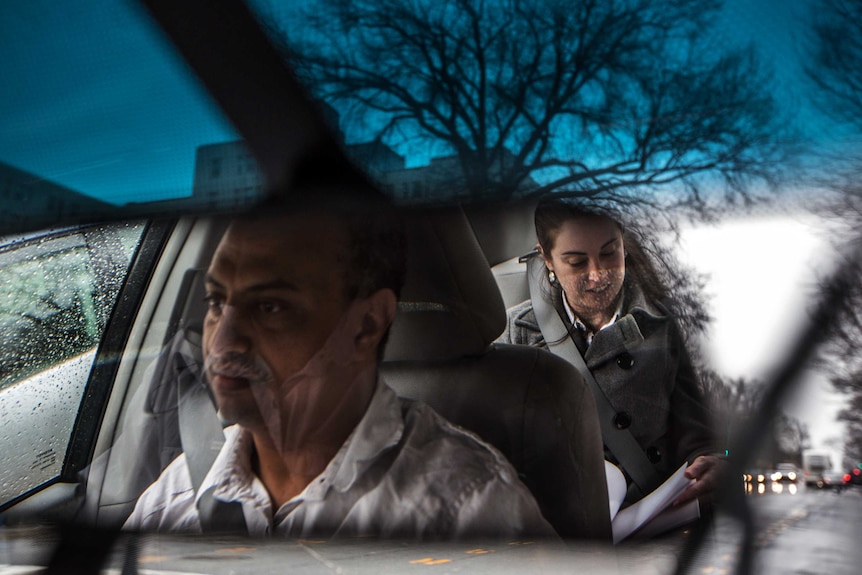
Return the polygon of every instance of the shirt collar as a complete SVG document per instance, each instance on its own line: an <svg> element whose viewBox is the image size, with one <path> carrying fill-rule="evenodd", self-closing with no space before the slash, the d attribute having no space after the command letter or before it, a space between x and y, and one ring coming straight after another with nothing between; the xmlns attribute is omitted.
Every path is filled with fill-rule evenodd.
<svg viewBox="0 0 862 575"><path fill-rule="evenodd" d="M326 476L332 477L331 484L340 491L348 490L362 473L387 449L397 444L401 437L404 426L401 410L400 401L394 392L379 376L377 386L368 408L360 422L324 472Z"/></svg>
<svg viewBox="0 0 862 575"><path fill-rule="evenodd" d="M568 303L565 292L561 290L563 306L570 323L579 330L584 333L587 345L591 344L593 338L596 333L614 324L622 316L623 301L623 297L619 297L617 308L610 320L594 332L589 330L585 323L578 317L575 314Z"/></svg>
<svg viewBox="0 0 862 575"><path fill-rule="evenodd" d="M203 481L196 495L196 502L210 487L214 487L213 496L219 499L229 501L238 499L242 493L246 493L252 490L252 485L257 479L252 469L251 462L251 457L253 446L253 438L250 432L237 425L232 425L224 430L225 436L225 442L217 456L215 461Z"/></svg>

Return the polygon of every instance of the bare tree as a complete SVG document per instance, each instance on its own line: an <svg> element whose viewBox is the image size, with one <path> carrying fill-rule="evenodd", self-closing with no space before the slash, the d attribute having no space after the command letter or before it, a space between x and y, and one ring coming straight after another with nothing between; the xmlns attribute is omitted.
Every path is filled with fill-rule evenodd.
<svg viewBox="0 0 862 575"><path fill-rule="evenodd" d="M713 415L717 438L721 445L729 446L735 442L737 433L745 427L749 419L754 416L761 402L763 386L761 382L747 380L743 378L731 378L723 377L708 367L702 359L695 355L695 362L703 392L706 398L710 411Z"/></svg>
<svg viewBox="0 0 862 575"><path fill-rule="evenodd" d="M846 427L844 447L844 456L843 463L848 468L855 467L862 462L862 430L862 393L858 392L858 386L856 393L852 394L846 407L838 413L838 419L845 423Z"/></svg>
<svg viewBox="0 0 862 575"><path fill-rule="evenodd" d="M710 43L706 29L722 4L717 0L550 0L355 0L332 0L309 15L309 26L286 43L295 66L317 97L367 126L367 135L391 143L419 143L439 155L454 155L459 169L445 186L455 186L471 198L504 198L527 193L563 192L644 202L654 200L661 186L676 183L687 185L686 201L700 203L699 175L721 176L733 198L743 197L752 178L771 178L782 141L769 79L751 49L733 50Z"/></svg>
<svg viewBox="0 0 862 575"><path fill-rule="evenodd" d="M786 413L780 412L773 422L773 431L770 443L772 460L776 463L783 461L792 462L799 466L802 464L802 451L811 447L810 436L807 425Z"/></svg>
<svg viewBox="0 0 862 575"><path fill-rule="evenodd" d="M723 377L705 366L704 362L696 359L699 373L699 378L711 412L714 418L719 441L728 446L735 443L739 439L738 434L747 427L751 418L758 416L764 396L765 387L763 382L741 378L731 378ZM780 410L772 422L769 434L762 443L759 465L765 467L782 461L793 462L801 466L801 452L810 446L810 436L807 426L798 419Z"/></svg>
<svg viewBox="0 0 862 575"><path fill-rule="evenodd" d="M827 113L842 122L848 122L858 128L862 126L862 55L862 4L854 0L819 0L812 13L812 57L805 70L819 91L815 99Z"/></svg>
<svg viewBox="0 0 862 575"><path fill-rule="evenodd" d="M857 141L862 132L862 4L853 0L820 0L811 13L810 59L805 69L813 89L813 99L825 114L836 122L836 130L843 130L843 136ZM839 420L845 423L844 449L846 462L862 462L862 356L859 352L859 344L862 340L862 262L845 259L838 264L847 267L858 280L847 286L848 296L836 300L841 307L840 320L830 327L830 339L823 355L822 363L830 372L833 386L847 395L848 405L839 413ZM820 177L820 183L839 192L839 199L829 204L823 214L842 223L844 231L836 238L836 251L841 253L861 241L859 231L862 227L862 156L856 146L845 146L827 160L828 172Z"/></svg>

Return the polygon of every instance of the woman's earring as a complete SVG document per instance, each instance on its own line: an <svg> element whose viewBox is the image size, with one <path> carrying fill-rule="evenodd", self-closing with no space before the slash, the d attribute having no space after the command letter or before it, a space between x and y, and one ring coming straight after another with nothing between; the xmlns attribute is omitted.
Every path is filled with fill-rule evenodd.
<svg viewBox="0 0 862 575"><path fill-rule="evenodd" d="M554 272L555 271L549 271L548 276L549 282L552 286L557 287L559 286L556 276Z"/></svg>

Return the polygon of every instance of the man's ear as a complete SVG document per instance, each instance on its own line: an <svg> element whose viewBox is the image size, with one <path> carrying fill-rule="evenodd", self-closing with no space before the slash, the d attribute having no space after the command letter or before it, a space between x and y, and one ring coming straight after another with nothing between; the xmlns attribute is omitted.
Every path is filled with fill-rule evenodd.
<svg viewBox="0 0 862 575"><path fill-rule="evenodd" d="M363 354L370 353L372 357L377 357L377 350L384 335L394 320L397 306L397 298L392 290L385 288L375 292L360 302L361 308L361 317L355 339L356 351Z"/></svg>

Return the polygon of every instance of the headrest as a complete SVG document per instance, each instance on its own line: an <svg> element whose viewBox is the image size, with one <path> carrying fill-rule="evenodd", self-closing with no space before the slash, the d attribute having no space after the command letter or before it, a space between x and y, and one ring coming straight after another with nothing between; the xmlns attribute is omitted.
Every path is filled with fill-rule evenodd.
<svg viewBox="0 0 862 575"><path fill-rule="evenodd" d="M503 331L506 319L504 303L490 269L466 216L460 206L424 210L408 214L406 224L408 247L407 276L397 314L385 350L384 361L419 361L452 359L482 353Z"/></svg>

